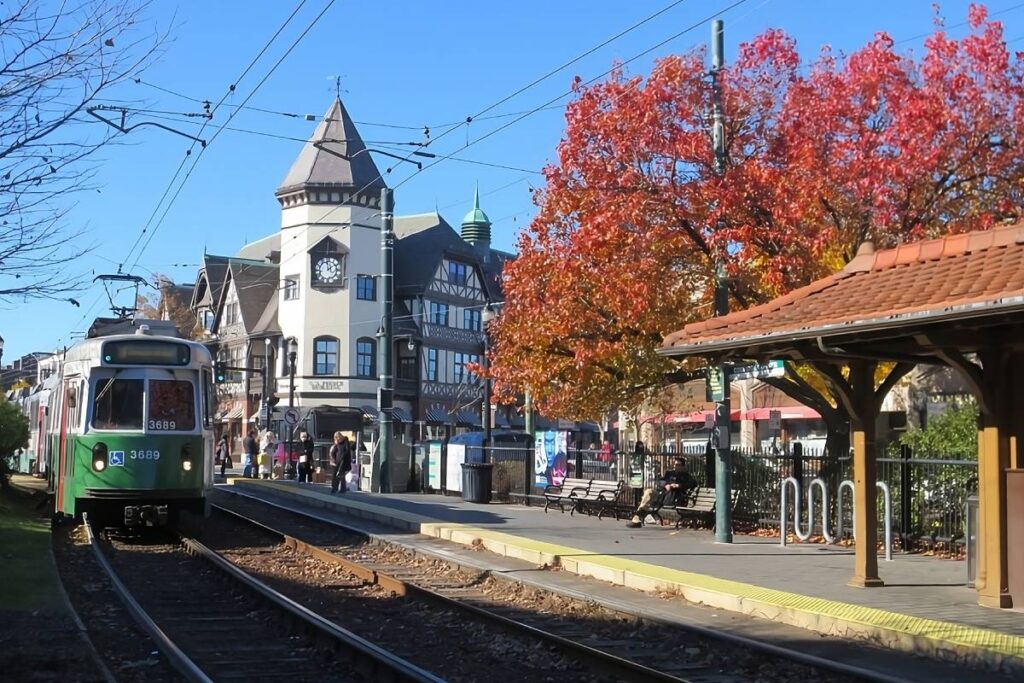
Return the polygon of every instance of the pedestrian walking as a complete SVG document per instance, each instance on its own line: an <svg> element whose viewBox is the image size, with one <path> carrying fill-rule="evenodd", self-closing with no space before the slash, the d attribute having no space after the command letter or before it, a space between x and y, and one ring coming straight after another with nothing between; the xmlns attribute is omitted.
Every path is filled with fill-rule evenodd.
<svg viewBox="0 0 1024 683"><path fill-rule="evenodd" d="M331 493L345 493L347 489L347 483L344 476L350 471L352 463L352 448L347 436L341 431L334 432L333 443L329 454L332 470Z"/></svg>
<svg viewBox="0 0 1024 683"><path fill-rule="evenodd" d="M298 466L298 479L299 483L312 483L312 469L314 465L314 457L315 445L313 440L307 432L304 431L300 433L300 452Z"/></svg>
<svg viewBox="0 0 1024 683"><path fill-rule="evenodd" d="M243 478L257 478L257 462L258 446L256 438L257 434L254 429L250 429L242 443L243 451Z"/></svg>
<svg viewBox="0 0 1024 683"><path fill-rule="evenodd" d="M260 448L260 452L258 457L259 478L270 480L271 477L271 468L277 444L276 440L273 434L270 430L266 430L261 437Z"/></svg>
<svg viewBox="0 0 1024 683"><path fill-rule="evenodd" d="M230 448L227 435L222 435L216 450L216 457L220 467L220 474L222 478L225 476L226 468L231 466Z"/></svg>

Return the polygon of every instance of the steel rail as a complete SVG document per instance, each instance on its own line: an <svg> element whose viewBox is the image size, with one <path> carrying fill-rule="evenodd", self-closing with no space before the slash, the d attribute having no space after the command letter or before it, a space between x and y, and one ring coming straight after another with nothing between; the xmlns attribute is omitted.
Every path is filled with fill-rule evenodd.
<svg viewBox="0 0 1024 683"><path fill-rule="evenodd" d="M188 552L205 560L279 610L286 613L297 622L309 627L314 635L340 645L359 656L353 658L353 664L372 680L408 683L445 683L443 679L395 655L324 618L280 593L244 571L198 541L182 537L181 542ZM191 683L214 683L211 679L161 630L132 596L95 542L91 526L87 525L90 540L98 559L112 581L118 594L134 618L150 635L174 667Z"/></svg>
<svg viewBox="0 0 1024 683"><path fill-rule="evenodd" d="M83 512L83 520L90 545L98 562L110 580L116 594L137 624L152 638L157 647L168 660L172 667L177 671L190 683L214 683L211 679L178 647L148 615L121 580L99 546L87 514Z"/></svg>
<svg viewBox="0 0 1024 683"><path fill-rule="evenodd" d="M686 680L543 630L477 606L468 604L423 587L383 573L298 539L238 512L213 504L216 510L258 527L283 539L284 543L297 551L342 568L369 584L375 584L396 595L425 600L442 608L467 613L500 627L507 632L541 640L619 680L644 682L655 681L666 683L690 683Z"/></svg>
<svg viewBox="0 0 1024 683"><path fill-rule="evenodd" d="M849 676L874 683L914 683L911 679L882 673L791 649L745 636L723 631L697 624L675 622L653 615L643 615L627 609L625 605L617 606L580 593L560 592L537 585L539 589L584 601L596 602L610 610L632 618L640 618L649 622L690 631L697 635L809 666L815 668ZM234 487L218 487L220 491L335 526L356 535L384 544L396 545L391 541L377 538L372 534L327 516L241 491ZM482 573L497 580L516 583L518 579L508 577L485 569ZM450 557L434 556L414 548L415 553L448 563L454 562ZM254 524L259 525L274 533L279 532L251 519Z"/></svg>

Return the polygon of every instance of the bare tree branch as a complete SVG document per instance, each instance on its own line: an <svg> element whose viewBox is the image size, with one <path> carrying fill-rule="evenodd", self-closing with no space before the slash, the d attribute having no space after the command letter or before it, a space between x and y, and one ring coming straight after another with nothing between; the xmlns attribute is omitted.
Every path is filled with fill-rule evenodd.
<svg viewBox="0 0 1024 683"><path fill-rule="evenodd" d="M83 276L67 265L93 247L82 242L87 228L72 224L73 196L94 188L92 181L96 165L95 153L113 140L114 130L86 124L87 109L100 103L113 88L138 74L150 62L166 36L146 30L141 20L148 1L122 2L115 0L69 0L51 3L23 0L12 9L4 9L0 24L0 302L38 298L63 298L80 287Z"/></svg>

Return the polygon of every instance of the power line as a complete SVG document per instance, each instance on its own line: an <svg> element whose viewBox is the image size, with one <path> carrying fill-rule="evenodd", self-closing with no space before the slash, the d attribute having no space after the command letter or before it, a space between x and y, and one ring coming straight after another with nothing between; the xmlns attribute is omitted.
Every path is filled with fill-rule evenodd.
<svg viewBox="0 0 1024 683"><path fill-rule="evenodd" d="M196 136L201 136L206 127L218 109L231 94L235 92L237 86L266 52L281 33L288 25L308 0L301 0L255 56L246 66L239 77L230 85L220 100L209 113L209 117L205 119ZM194 140L190 145L149 218L136 238L119 268L130 258L151 226L154 219L161 207L195 147L196 143ZM204 143L196 160L201 157L206 148L206 143ZM209 102L202 102L204 108L209 107ZM142 249L149 243L152 233L150 235ZM173 198L167 208L174 202ZM139 263L137 257L135 263ZM138 83L142 79L137 79Z"/></svg>
<svg viewBox="0 0 1024 683"><path fill-rule="evenodd" d="M202 147L165 209L159 220L139 250L135 263L137 263L148 246L156 232L162 224L204 153L224 130L226 125L231 122L240 110L236 108L229 116L225 124L221 125L208 142L206 146ZM246 104L259 90L274 73L291 53L333 5L337 0L329 0L320 12L294 41L244 99L242 105ZM236 86L232 85L231 89L232 93Z"/></svg>
<svg viewBox="0 0 1024 683"><path fill-rule="evenodd" d="M933 35L934 31L931 31L895 41L892 45L897 45L913 41ZM1024 3L1020 3L994 12L988 12L988 17L993 17L1013 11L1024 7ZM966 26L971 22L967 21L963 21L947 27L945 26L940 26L936 28L947 31Z"/></svg>
<svg viewBox="0 0 1024 683"><path fill-rule="evenodd" d="M575 90L570 90L550 100L503 125L490 131L482 136L471 141L460 147L450 154L441 157L418 170L398 183L394 189L399 188L414 177L448 159L452 156L514 125L554 102L575 92ZM586 81L583 85L589 85L604 77L623 66L639 59L703 25L709 21L747 2L747 0L736 0L735 2L649 48L618 64L614 67Z"/></svg>

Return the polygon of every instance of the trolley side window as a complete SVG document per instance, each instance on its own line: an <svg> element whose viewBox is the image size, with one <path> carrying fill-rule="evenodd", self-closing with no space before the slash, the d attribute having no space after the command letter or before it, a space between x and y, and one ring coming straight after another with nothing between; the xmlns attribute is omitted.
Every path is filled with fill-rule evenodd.
<svg viewBox="0 0 1024 683"><path fill-rule="evenodd" d="M149 405L147 426L149 431L191 431L195 429L195 394L192 382L185 380L177 380L149 379Z"/></svg>
<svg viewBox="0 0 1024 683"><path fill-rule="evenodd" d="M124 379L116 377L107 379L99 379L95 385L93 404L93 426L98 429L113 430L143 430L143 413L144 379Z"/></svg>

